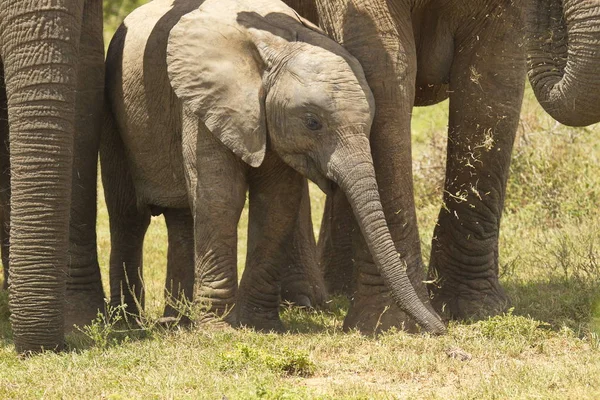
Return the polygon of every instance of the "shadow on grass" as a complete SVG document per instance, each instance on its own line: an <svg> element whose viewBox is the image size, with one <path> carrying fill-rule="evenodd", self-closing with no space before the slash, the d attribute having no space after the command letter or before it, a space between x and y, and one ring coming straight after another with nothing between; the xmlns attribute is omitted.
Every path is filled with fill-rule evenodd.
<svg viewBox="0 0 600 400"><path fill-rule="evenodd" d="M281 309L281 317L289 333L316 333L329 331L334 332L342 331L343 321L347 313L349 306L349 300L344 296L333 296L327 303L326 309L306 309L289 305L284 305Z"/></svg>
<svg viewBox="0 0 600 400"><path fill-rule="evenodd" d="M558 277L539 281L519 282L508 281L503 284L511 300L515 315L529 316L534 319L545 322L551 325L552 329L558 330L565 326L571 329L579 336L591 331L600 333L600 276L594 279L570 278L563 278Z"/></svg>
<svg viewBox="0 0 600 400"><path fill-rule="evenodd" d="M143 340L148 338L154 333L164 328L159 329L155 328L149 329L138 324L133 325L122 321L115 322L111 322L104 316L98 316L90 325L74 330L66 335L65 342L67 351L79 352L94 347L105 348L120 344L124 342ZM10 315L8 301L8 292L4 290L0 290L0 347L5 347L13 345L13 336L10 321Z"/></svg>
<svg viewBox="0 0 600 400"><path fill-rule="evenodd" d="M582 337L591 332L600 333L600 277L585 279L577 277L564 278L560 277L536 281L520 282L513 279L502 283L511 300L511 305L514 309L513 314L529 317L538 321L548 323L552 329L557 331L565 327L571 329L577 336ZM343 296L336 296L331 299L326 310L307 310L290 306L282 307L282 319L289 333L300 333L341 332L344 318L349 308L349 300Z"/></svg>
<svg viewBox="0 0 600 400"><path fill-rule="evenodd" d="M584 336L590 332L600 333L600 277L596 279L564 278L558 277L539 281L520 282L511 279L503 283L507 293L511 299L515 315L527 316L539 321L548 323L554 331L567 327L574 331L577 336ZM77 352L93 348L107 348L134 341L148 340L157 334L165 333L173 329L181 329L178 325L167 327L152 322L148 324L127 322L100 316L89 325L67 335L67 350ZM349 307L349 300L344 296L334 296L327 304L327 309L309 310L289 305L281 306L281 316L289 334L304 334L328 332L333 333L342 332L343 321ZM13 341L9 318L8 295L7 291L0 291L0 346L10 346Z"/></svg>

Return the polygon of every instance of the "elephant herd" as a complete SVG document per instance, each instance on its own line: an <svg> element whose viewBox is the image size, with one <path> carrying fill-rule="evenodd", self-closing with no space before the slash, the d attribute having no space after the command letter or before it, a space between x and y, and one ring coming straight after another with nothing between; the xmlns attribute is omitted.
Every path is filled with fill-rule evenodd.
<svg viewBox="0 0 600 400"><path fill-rule="evenodd" d="M133 296L141 297L142 243L151 215L165 215L169 240L167 276L174 295L209 304L212 315L226 315L226 322L270 330L282 330L277 308L281 298L306 306L322 305L328 292L346 292L353 298L343 326L367 332L394 327L444 334L443 318L478 318L502 312L509 302L498 280L498 237L513 142L518 124L526 74L542 107L561 123L580 126L600 121L600 7L595 0L289 0L156 0L132 12L115 34L104 63L101 0L1 0L0 5L0 136L0 207L2 253L15 347L20 353L63 347L65 329L91 321L104 303L96 246L96 178L99 153L111 232L111 302L136 306ZM450 98L444 202L435 229L427 278L423 264L415 211L411 165L411 108L433 104ZM250 207L248 252L243 276L238 288L236 264L236 227L248 190ZM328 194L318 244L313 237L306 177Z"/></svg>

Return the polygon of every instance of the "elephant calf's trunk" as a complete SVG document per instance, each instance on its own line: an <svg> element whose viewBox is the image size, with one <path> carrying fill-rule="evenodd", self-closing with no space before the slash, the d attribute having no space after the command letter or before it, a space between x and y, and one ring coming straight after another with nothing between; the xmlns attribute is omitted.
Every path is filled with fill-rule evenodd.
<svg viewBox="0 0 600 400"><path fill-rule="evenodd" d="M359 156L351 155L342 158L346 160L365 160L356 163L352 166L342 166L334 169L333 178L346 195L355 215L372 257L393 297L398 306L405 311L428 332L435 334L444 334L446 329L440 318L422 303L410 281L406 271L406 263L396 249L386 222L379 195L372 162L369 155L361 153Z"/></svg>

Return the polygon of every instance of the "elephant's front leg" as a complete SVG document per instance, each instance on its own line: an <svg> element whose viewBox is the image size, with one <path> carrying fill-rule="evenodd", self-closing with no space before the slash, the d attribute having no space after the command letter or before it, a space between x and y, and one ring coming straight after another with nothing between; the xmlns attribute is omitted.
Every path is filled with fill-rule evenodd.
<svg viewBox="0 0 600 400"><path fill-rule="evenodd" d="M104 295L98 262L96 236L97 169L100 132L102 125L102 115L104 76L104 51L102 29L102 2L98 0L87 0L84 5L82 28L79 50L80 54L78 66L79 70L77 82L76 101L76 117L72 182L72 194L69 248L69 265L66 292L65 326L68 331L75 324L82 326L88 323L96 317L98 310L104 310Z"/></svg>
<svg viewBox="0 0 600 400"><path fill-rule="evenodd" d="M196 195L192 197L194 221L195 263L194 301L208 308L207 320L211 320L215 317L225 317L226 322L237 326L237 320L232 310L236 299L238 283L237 276L237 225L246 200L248 166L206 130L199 129L195 161L185 160L187 170L194 170L191 186Z"/></svg>
<svg viewBox="0 0 600 400"><path fill-rule="evenodd" d="M292 240L288 240L288 247L285 253L288 257L283 266L281 289L281 295L282 301L287 301L299 306L308 307L319 307L324 305L327 299L327 293L322 273L318 264L317 249L312 225L310 197L307 180L304 180L301 202L297 214Z"/></svg>
<svg viewBox="0 0 600 400"><path fill-rule="evenodd" d="M434 305L450 317L457 318L485 317L503 311L509 302L498 280L498 238L512 147L518 123L524 87L525 69L524 57L518 45L520 38L516 26L520 26L515 8L498 7L494 10L481 10L482 14L464 19L482 21L478 31L457 31L455 56L450 77L450 97L449 130L444 201L434 233L429 273Z"/></svg>
<svg viewBox="0 0 600 400"><path fill-rule="evenodd" d="M285 164L272 153L267 153L262 165L250 173L248 245L246 265L243 275L236 305L236 310L240 324L267 331L271 330L280 331L284 328L279 318L280 283L282 268L289 259L287 252L288 245L293 239L295 223L300 206L305 180L300 174Z"/></svg>

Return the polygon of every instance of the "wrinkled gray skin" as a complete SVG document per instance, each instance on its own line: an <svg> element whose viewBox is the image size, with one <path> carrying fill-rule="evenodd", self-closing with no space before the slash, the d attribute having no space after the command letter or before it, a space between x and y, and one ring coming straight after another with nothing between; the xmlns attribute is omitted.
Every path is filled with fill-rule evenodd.
<svg viewBox="0 0 600 400"><path fill-rule="evenodd" d="M549 114L561 123L572 126L583 126L600 122L600 5L595 0L546 0L544 1L529 1L525 16L525 24L527 31L528 74L531 85L539 102Z"/></svg>
<svg viewBox="0 0 600 400"><path fill-rule="evenodd" d="M376 102L376 113L370 138L383 206L393 239L408 266L408 274L423 299L426 295L422 282L424 278L412 190L412 177L405 166L410 164L410 114L413 106L429 105L450 97L448 154L443 206L434 231L429 272L431 302L449 318L476 318L499 313L507 307L508 300L498 281L498 235L513 142L518 122L526 68L523 49L527 49L530 82L538 99L545 109L558 120L568 125L584 125L600 120L598 67L600 55L597 45L600 34L600 6L593 0L576 1L536 0L517 2L502 0L435 1L431 0L287 0L300 14L318 19L325 31L342 44L361 62ZM351 293L354 299L344 325L372 333L377 323L382 330L404 320L411 325L393 303L359 236L348 234L354 227L348 205L342 193L337 192L328 198L319 244L320 260L329 290ZM391 306L381 319L381 312ZM354 239L355 252L350 251Z"/></svg>
<svg viewBox="0 0 600 400"><path fill-rule="evenodd" d="M112 245L111 268L119 292L130 302L123 287L128 284L137 290L143 235L150 213L164 212L168 222L177 220L182 237L195 237L195 243L179 243L181 254L190 254L189 247L194 246L195 266L194 300L209 304L213 312L220 315L235 305L235 311L228 316L228 322L269 330L282 328L278 314L280 277L305 186L303 174L330 192L332 180L346 194L374 259L399 306L411 314L426 331L440 334L446 330L440 319L423 305L412 288L389 234L380 203L368 141L373 109L372 96L357 60L279 1L190 0L173 2L157 0L137 9L128 17L112 41L107 58L106 98L114 121L109 121L101 150L102 167L111 222ZM245 190L249 189L249 239L246 266L238 291L236 271L236 226L245 201ZM172 268L170 275L179 277L173 286L189 290L190 272L183 263Z"/></svg>
<svg viewBox="0 0 600 400"><path fill-rule="evenodd" d="M498 234L512 146L518 123L526 73L521 31L521 8L508 0L467 0L442 2L431 0L319 0L314 1L291 0L301 13L318 14L323 29L360 61L375 99L376 112L371 133L371 146L383 207L393 240L407 267L407 272L422 300L429 298L424 286L425 278L414 203L410 145L410 117L413 106L434 104L450 97L449 132L444 201L435 229L430 262L430 293L434 307L449 317L466 318L490 315L504 310L509 301L498 281ZM414 325L392 301L384 281L375 267L362 239L357 233L345 196L338 192L328 198L319 245L326 281L331 291L342 290L351 291L353 300L344 326L368 332L393 326L410 330Z"/></svg>
<svg viewBox="0 0 600 400"><path fill-rule="evenodd" d="M102 1L47 0L25 1L2 0L0 4L0 204L2 251L6 287L8 265L10 261L9 300L14 341L17 352L27 352L63 348L65 328L70 329L74 323L82 325L90 321L103 305L103 295L97 259L95 227L97 156L101 120L103 76Z"/></svg>

